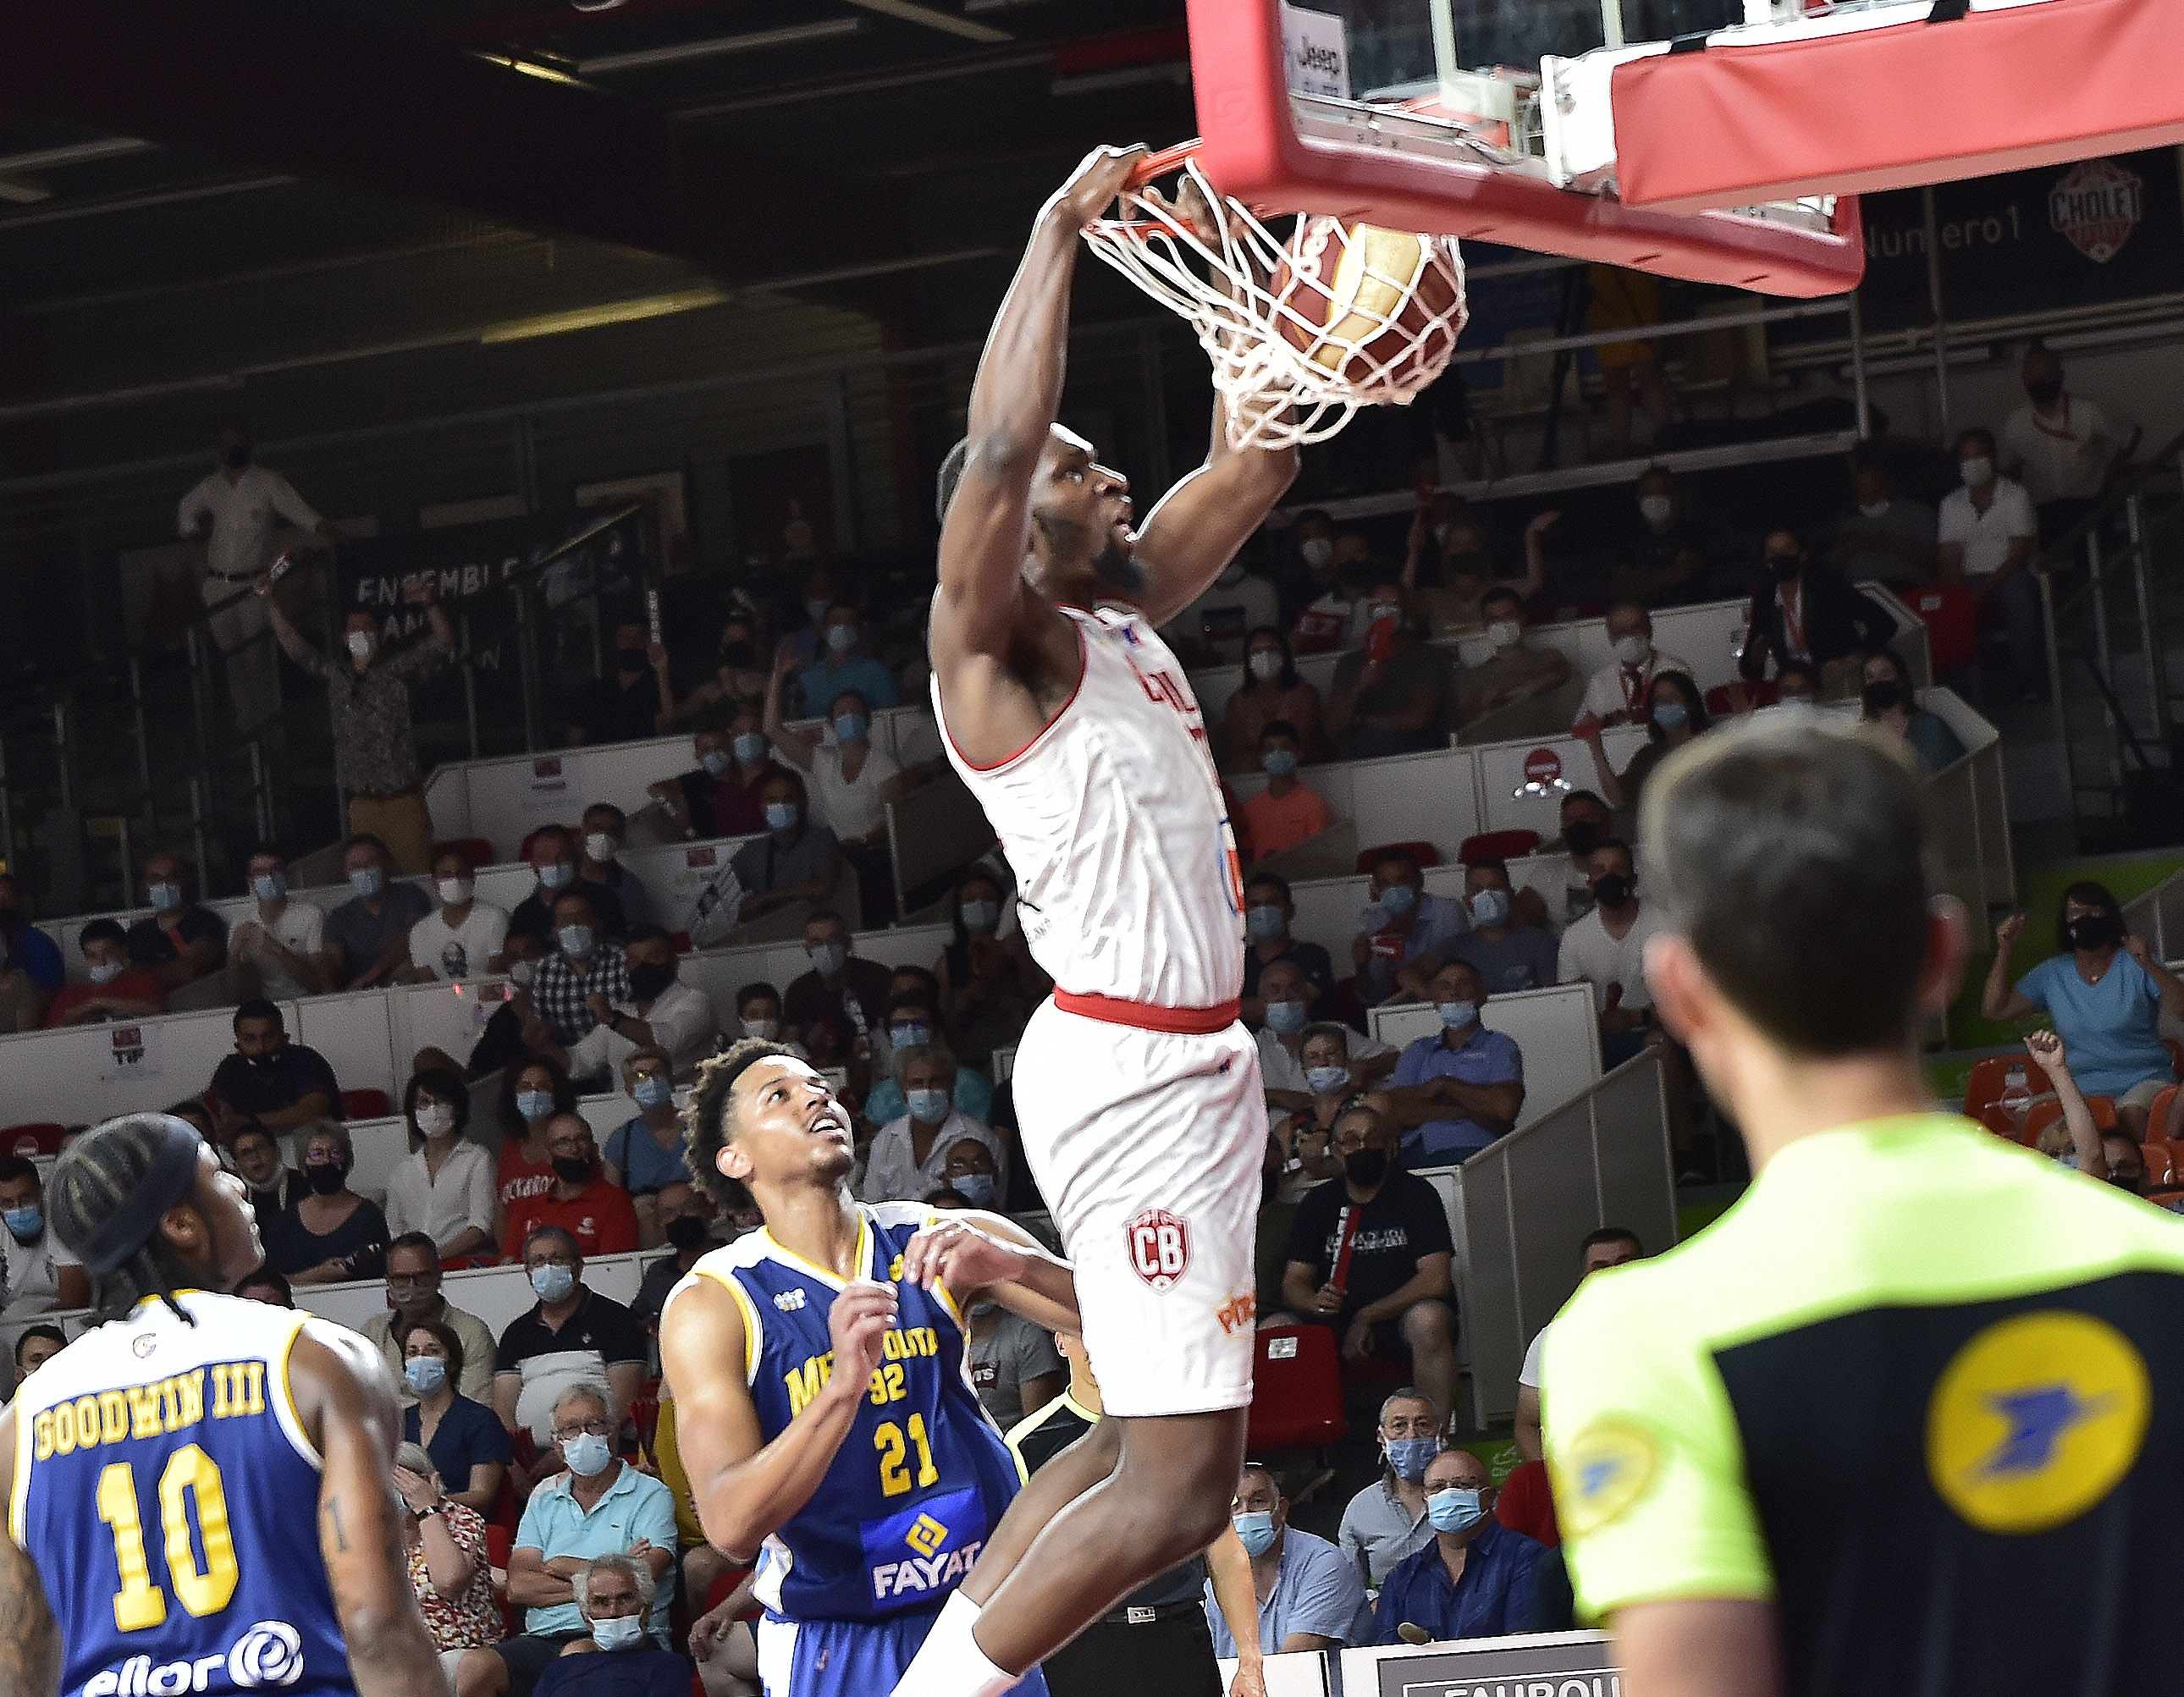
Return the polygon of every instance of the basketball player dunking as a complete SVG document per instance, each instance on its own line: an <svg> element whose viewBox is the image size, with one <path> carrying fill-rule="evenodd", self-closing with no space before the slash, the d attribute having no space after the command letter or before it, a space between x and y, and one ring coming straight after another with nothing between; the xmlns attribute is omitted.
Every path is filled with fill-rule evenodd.
<svg viewBox="0 0 2184 1697"><path fill-rule="evenodd" d="M1059 988L1027 1027L1016 1061L1022 1143L1074 1263L1086 1347L1100 1365L1106 1421L1027 1484L896 1689L899 1697L983 1697L1002 1689L1147 1580L1201 1551L1225 1527L1245 1443L1253 1346L1253 1225L1267 1127L1255 1043L1237 1018L1243 957L1241 873L1199 710L1178 662L1154 630L1197 598L1256 530L1295 475L1293 452L1231 451L1217 401L1209 462L1169 492L1133 537L1127 481L1055 420L1062 385L1070 287L1083 225L1108 208L1142 151L1100 149L1047 204L991 332L969 402L968 431L941 474L944 519L931 635L934 698L953 761L982 804L1016 874L1026 940Z"/></svg>

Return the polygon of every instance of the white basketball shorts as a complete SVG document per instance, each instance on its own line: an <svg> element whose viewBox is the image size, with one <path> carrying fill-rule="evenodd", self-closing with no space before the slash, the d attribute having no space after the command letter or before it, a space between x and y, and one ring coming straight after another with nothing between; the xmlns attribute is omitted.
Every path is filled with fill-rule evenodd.
<svg viewBox="0 0 2184 1697"><path fill-rule="evenodd" d="M1020 1043L1013 1074L1022 1146L1072 1262L1086 1346L1106 1412L1123 1417L1244 1407L1251 1399L1256 1315L1255 1232L1268 1127L1256 1044L1240 1022L1210 1034L1175 1034L1083 1016L1046 1002L1033 1015Z"/></svg>

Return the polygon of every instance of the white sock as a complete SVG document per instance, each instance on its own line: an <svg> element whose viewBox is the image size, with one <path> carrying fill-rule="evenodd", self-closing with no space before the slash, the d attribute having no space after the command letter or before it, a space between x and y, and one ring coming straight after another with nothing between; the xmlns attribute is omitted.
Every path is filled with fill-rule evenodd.
<svg viewBox="0 0 2184 1697"><path fill-rule="evenodd" d="M1010 1674L992 1662L977 1644L972 1632L983 1608L959 1589L952 1592L922 1645L895 1687L894 1697L999 1697L1018 1683L1020 1676Z"/></svg>

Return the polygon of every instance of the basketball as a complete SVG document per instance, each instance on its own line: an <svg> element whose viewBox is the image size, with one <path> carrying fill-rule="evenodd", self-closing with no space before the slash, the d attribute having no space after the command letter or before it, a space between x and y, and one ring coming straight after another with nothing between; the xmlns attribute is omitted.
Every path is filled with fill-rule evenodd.
<svg viewBox="0 0 2184 1697"><path fill-rule="evenodd" d="M1452 242L1328 217L1305 219L1284 248L1270 292L1283 308L1276 320L1282 337L1311 364L1372 402L1405 403L1443 370L1466 320L1462 276Z"/></svg>

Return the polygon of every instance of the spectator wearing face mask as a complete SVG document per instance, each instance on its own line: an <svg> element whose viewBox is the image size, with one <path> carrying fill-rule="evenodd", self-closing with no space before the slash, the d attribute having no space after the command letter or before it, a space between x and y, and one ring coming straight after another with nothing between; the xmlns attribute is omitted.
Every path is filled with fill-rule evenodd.
<svg viewBox="0 0 2184 1697"><path fill-rule="evenodd" d="M2142 938L2127 933L2120 905L2109 888L2096 881L2081 881L2067 887L2055 921L2060 950L2009 986L2009 960L2025 926L2022 914L2011 915L1996 928L1996 954L1982 995L1982 1013L1991 1020L2010 1024L2043 1015L2068 1049L2081 1088L2114 1099L2119 1124L2135 1140L2143 1140L2151 1104L2163 1088L2177 1082L2160 1037L2159 1016L2184 1017L2184 985L2161 964Z"/></svg>
<svg viewBox="0 0 2184 1697"><path fill-rule="evenodd" d="M1898 496L1889 469L1876 459L1852 455L1852 511L1836 518L1831 548L1831 562L1852 585L1874 579L1897 587L1918 587L1933 581L1937 549L1936 512L1926 504Z"/></svg>
<svg viewBox="0 0 2184 1697"><path fill-rule="evenodd" d="M218 971L226 962L227 926L215 912L187 899L187 868L179 856L162 852L148 856L145 863L147 899L153 912L131 925L125 937L129 963L148 970L170 993Z"/></svg>
<svg viewBox="0 0 2184 1697"><path fill-rule="evenodd" d="M653 1635L655 1611L665 1616L666 1599L655 1599L655 1579L649 1565L626 1555L609 1555L593 1559L571 1576L571 1583L590 1635L553 1661L538 1677L532 1697L688 1697L689 1665L664 1645L665 1633Z"/></svg>
<svg viewBox="0 0 2184 1697"><path fill-rule="evenodd" d="M482 1253L492 1258L497 1209L493 1158L482 1145L462 1136L470 1113L470 1092L463 1079L448 1071L426 1068L413 1074L404 1092L403 1110L406 1127L418 1143L389 1177L386 1205L387 1225L392 1236L420 1232L432 1239L439 1255L452 1259Z"/></svg>
<svg viewBox="0 0 2184 1697"><path fill-rule="evenodd" d="M1265 1020L1256 1037L1261 1059L1262 1082L1270 1109L1294 1114L1310 1114L1318 1091L1308 1077L1303 1043L1322 993L1295 960L1282 960L1268 965L1259 976ZM1394 1070L1397 1051L1391 1046L1364 1036L1357 1036L1346 1052L1345 1071L1355 1089L1369 1088Z"/></svg>
<svg viewBox="0 0 2184 1697"><path fill-rule="evenodd" d="M1544 1347L1549 1327L1544 1325L1533 1336L1520 1367L1513 1441L1524 1461L1539 1461L1543 1455L1540 1387ZM1581 1269L1580 1282L1602 1271L1643 1258L1641 1240L1627 1227L1609 1225L1586 1234L1580 1244Z"/></svg>
<svg viewBox="0 0 2184 1697"><path fill-rule="evenodd" d="M755 982L739 987L735 993L735 1006L741 1036L772 1042L780 1040L783 1027L783 1007L781 994L769 983Z"/></svg>
<svg viewBox="0 0 2184 1697"><path fill-rule="evenodd" d="M1652 619L1644 604L1626 598L1610 604L1604 620L1614 659L1595 673L1587 683L1578 722L1591 717L1604 725L1644 721L1649 715L1652 680L1663 672L1676 671L1691 676L1694 671L1689 663L1654 648Z"/></svg>
<svg viewBox="0 0 2184 1697"><path fill-rule="evenodd" d="M1383 583L1372 591L1365 645L1340 659L1332 677L1326 721L1338 759L1354 760L1434 749L1446 743L1442 717L1450 693L1448 659L1421 637L1405 593L1398 583Z"/></svg>
<svg viewBox="0 0 2184 1697"><path fill-rule="evenodd" d="M840 882L844 864L835 837L827 826L810 820L807 791L802 777L795 771L777 768L760 786L766 834L736 850L730 864L745 893L738 912L743 922L803 903L820 907L833 899Z"/></svg>
<svg viewBox="0 0 2184 1697"><path fill-rule="evenodd" d="M0 943L4 943L6 959L14 968L26 973L47 995L58 992L64 981L64 964L58 943L42 930L31 923L26 895L20 881L10 874L0 873Z"/></svg>
<svg viewBox="0 0 2184 1697"><path fill-rule="evenodd" d="M1465 889L1473 928L1451 946L1453 958L1470 964L1478 972L1483 987L1489 996L1544 987L1557 982L1557 943L1546 926L1524 921L1504 862L1489 858L1466 864ZM1537 911L1535 904L1525 904L1527 914Z"/></svg>
<svg viewBox="0 0 2184 1697"><path fill-rule="evenodd" d="M357 835L343 844L343 867L353 895L326 916L325 936L342 988L366 988L389 982L410 964L409 933L412 926L432 910L432 899L416 886L393 879L394 861L386 844L375 836Z"/></svg>
<svg viewBox="0 0 2184 1697"><path fill-rule="evenodd" d="M347 1129L337 1121L322 1120L300 1133L304 1177L310 1189L284 1213L265 1234L268 1262L297 1286L378 1277L382 1274L390 1234L382 1209L348 1187L354 1155Z"/></svg>
<svg viewBox="0 0 2184 1697"><path fill-rule="evenodd" d="M894 1057L907 1050L944 1042L930 993L921 988L900 991L893 996L883 1027L887 1042L888 1065L891 1070ZM960 1054L952 1090L955 1105L972 1120L988 1123L994 1089L988 1077L966 1064ZM865 1117L876 1125L885 1125L908 1111L903 1090L891 1073L875 1081L864 1102Z"/></svg>
<svg viewBox="0 0 2184 1697"><path fill-rule="evenodd" d="M824 707L835 739L829 744L816 732L790 727L783 719L782 695L790 662L785 655L772 680L766 699L766 733L783 759L805 773L814 793L815 815L833 832L842 854L857 874L864 921L874 929L891 921L894 906L887 809L908 798L914 779L871 741L872 710L866 697L855 689L840 690Z"/></svg>
<svg viewBox="0 0 2184 1697"><path fill-rule="evenodd" d="M1414 1387L1406 1386L1389 1394L1381 1405L1377 1433L1383 1466L1380 1477L1357 1493L1346 1507L1339 1531L1339 1545L1357 1567L1368 1592L1379 1592L1391 1568L1434 1538L1423 1483L1427 1468L1442 1449L1433 1404Z"/></svg>
<svg viewBox="0 0 2184 1697"><path fill-rule="evenodd" d="M1039 1326L989 1301L970 1306L967 1349L973 1387L986 1413L1004 1433L1060 1395L1067 1381L1066 1370L1052 1337Z"/></svg>
<svg viewBox="0 0 2184 1697"><path fill-rule="evenodd" d="M763 664L758 621L749 612L732 611L723 619L716 639L716 670L694 687L672 709L670 721L677 726L689 724L718 709L729 713L748 703L755 706L763 702L769 675Z"/></svg>
<svg viewBox="0 0 2184 1697"><path fill-rule="evenodd" d="M663 645L649 642L648 625L642 620L624 620L613 630L609 671L582 691L566 740L571 745L623 743L649 738L671 729L673 703L667 651Z"/></svg>
<svg viewBox="0 0 2184 1697"><path fill-rule="evenodd" d="M1277 626L1279 596L1272 581L1249 570L1240 557L1224 567L1208 587L1161 631L1185 665L1194 667L1238 664L1244 659L1250 633L1262 627Z"/></svg>
<svg viewBox="0 0 2184 1697"><path fill-rule="evenodd" d="M1669 670L1657 673L1647 687L1651 714L1646 722L1648 741L1634 754L1621 773L1615 772L1606 753L1600 722L1589 717L1580 721L1574 732L1588 747L1601 789L1614 809L1618 825L1626 836L1634 831L1644 787L1662 760L1707 730L1710 721L1702 693L1688 673Z"/></svg>
<svg viewBox="0 0 2184 1697"><path fill-rule="evenodd" d="M1395 1069L1390 1093L1392 1118L1407 1131L1401 1149L1405 1164L1413 1168L1459 1162L1513 1130L1524 1099L1522 1054L1513 1039L1483 1027L1479 1012L1487 996L1476 968L1457 959L1440 968L1429 988L1444 1027L1439 1034L1419 1038L1406 1047Z"/></svg>
<svg viewBox="0 0 2184 1697"><path fill-rule="evenodd" d="M1303 745L1297 727L1283 720L1269 721L1260 734L1260 764L1268 777L1266 786L1243 804L1243 819L1255 855L1274 855L1320 834L1336 823L1333 810L1325 799L1296 777Z"/></svg>
<svg viewBox="0 0 2184 1697"><path fill-rule="evenodd" d="M259 999L242 1004L232 1016L236 1052L221 1060L210 1082L215 1123L226 1133L244 1118L254 1118L276 1134L292 1131L339 1113L340 1091L330 1065L315 1049L289 1041L279 1006Z"/></svg>
<svg viewBox="0 0 2184 1697"><path fill-rule="evenodd" d="M1278 960L1294 960L1322 995L1333 994L1335 983L1332 960L1323 946L1294 938L1288 929L1295 910L1289 882L1273 873L1262 871L1251 875L1245 882L1245 943L1242 1017L1251 1026L1263 1024L1265 1016L1260 982L1265 969Z"/></svg>
<svg viewBox="0 0 2184 1697"><path fill-rule="evenodd" d="M1334 1544L1290 1523L1290 1505L1274 1475L1262 1465L1247 1461L1243 1467L1234 1501L1232 1525L1251 1560L1258 1611L1259 1649L1265 1655L1320 1652L1362 1643L1372 1620L1361 1575ZM1203 1602L1217 1658L1235 1658L1238 1647L1209 1577Z"/></svg>
<svg viewBox="0 0 2184 1697"><path fill-rule="evenodd" d="M569 889L558 895L552 907L555 950L538 963L528 993L533 1013L524 1023L524 1041L529 1048L566 1064L567 1053L603 1023L602 1012L634 1002L624 949L606 941L589 894Z"/></svg>
<svg viewBox="0 0 2184 1697"><path fill-rule="evenodd" d="M409 934L410 965L399 976L410 982L454 982L507 970L505 946L511 918L505 910L475 898L475 869L466 851L453 846L441 848L432 860L432 888L439 905L415 922Z"/></svg>
<svg viewBox="0 0 2184 1697"><path fill-rule="evenodd" d="M166 991L151 970L130 965L125 935L118 921L101 919L89 921L78 936L78 945L87 964L90 982L83 985L65 985L46 1006L43 1024L48 1028L109 1021L141 1019L166 1011Z"/></svg>
<svg viewBox="0 0 2184 1697"><path fill-rule="evenodd" d="M1663 923L1658 913L1641 902L1630 846L1618 839L1610 839L1596 848L1585 865L1595 902L1592 910L1571 924L1564 933L1558 954L1558 982L1587 982L1592 986L1602 1030L1603 1065L1610 1070L1635 1057L1653 1038L1653 1004L1644 974L1644 948Z"/></svg>
<svg viewBox="0 0 2184 1697"><path fill-rule="evenodd" d="M1362 1077L1366 1068L1352 1058L1369 1060L1372 1080L1383 1085L1400 1052L1338 1021L1323 1021L1305 1027L1295 1054L1306 1093L1304 1107L1270 1116L1270 1137L1281 1171L1276 1200L1293 1205L1312 1186L1343 1175L1343 1162L1334 1152L1334 1127L1344 1110L1361 1102L1384 1114L1390 1105L1387 1095ZM1280 1306L1278 1296L1265 1303L1269 1314ZM1278 1286L1280 1269L1273 1268L1273 1281ZM1265 1032L1260 1039L1265 1053Z"/></svg>
<svg viewBox="0 0 2184 1697"><path fill-rule="evenodd" d="M647 794L666 809L688 838L697 839L755 835L766 830L762 791L766 782L780 770L771 757L762 726L763 704L745 703L736 709L727 730L700 730L694 738L696 768L650 786Z"/></svg>
<svg viewBox="0 0 2184 1697"><path fill-rule="evenodd" d="M622 1086L639 1110L609 1134L604 1156L606 1181L629 1192L637 1214L640 1248L653 1249L661 1242L660 1193L671 1185L686 1186L691 1182L682 1121L674 1102L674 1088L668 1056L657 1048L636 1049L621 1063Z"/></svg>
<svg viewBox="0 0 2184 1697"><path fill-rule="evenodd" d="M586 807L581 820L581 834L576 842L580 852L577 871L579 882L607 890L619 905L626 930L654 920L649 897L642 883L617 860L627 838L627 817L621 809L610 803L596 802Z"/></svg>
<svg viewBox="0 0 2184 1697"><path fill-rule="evenodd" d="M994 1050L1016 1043L1050 982L1032 958L1020 926L1001 936L1003 886L993 875L975 867L957 886L950 910L955 935L933 965L943 1025L960 1058L968 1065L987 1065Z"/></svg>
<svg viewBox="0 0 2184 1697"><path fill-rule="evenodd" d="M1896 633L1893 621L1830 565L1812 559L1802 539L1792 531L1779 528L1768 533L1763 545L1763 576L1752 590L1747 609L1748 634L1738 665L1742 678L1754 682L1764 676L1769 663L1802 662L1819 668L1824 696L1832 698L1847 693L1856 678L1860 652L1885 647Z"/></svg>
<svg viewBox="0 0 2184 1697"><path fill-rule="evenodd" d="M823 623L823 654L798 676L805 712L815 716L846 692L855 692L875 709L890 709L900 705L900 690L890 671L866 650L866 626L860 609L838 600L827 609Z"/></svg>
<svg viewBox="0 0 2184 1697"><path fill-rule="evenodd" d="M554 1177L543 1129L552 1116L576 1111L577 1094L566 1071L550 1059L535 1055L504 1069L497 1116L503 1133L496 1165L497 1194L503 1216L522 1203L545 1193Z"/></svg>
<svg viewBox="0 0 2184 1697"><path fill-rule="evenodd" d="M893 1071L908 1106L902 1116L887 1123L870 1144L865 1176L858 1194L866 1202L916 1200L945 1181L949 1153L958 1140L967 1138L983 1143L994 1158L997 1174L1006 1170L1005 1152L999 1135L987 1125L970 1116L954 1101L955 1057L938 1043L896 1049Z"/></svg>
<svg viewBox="0 0 2184 1697"><path fill-rule="evenodd" d="M418 1388L421 1379L443 1379L447 1388L481 1404L490 1402L494 1338L482 1319L448 1301L443 1293L443 1266L440 1253L427 1232L411 1231L397 1233L390 1238L386 1258L387 1309L367 1318L359 1330L378 1349L394 1377L398 1400L407 1409L428 1393ZM454 1347L436 1350L446 1365L443 1377L429 1369L407 1370L405 1360L420 1351L410 1348L410 1330L421 1325L444 1331ZM447 1478L468 1482L469 1468L452 1466L445 1456L441 1458ZM493 1502L489 1492L477 1506L489 1511ZM418 1441L433 1444L430 1432Z"/></svg>
<svg viewBox="0 0 2184 1697"><path fill-rule="evenodd" d="M1380 858L1371 877L1372 903L1363 910L1351 948L1360 1000L1370 1007L1399 995L1425 1000L1434 976L1453 954L1453 945L1470 927L1468 911L1464 904L1424 891L1421 871L1408 854L1396 850Z"/></svg>
<svg viewBox="0 0 2184 1697"><path fill-rule="evenodd" d="M521 1200L508 1210L504 1233L504 1254L514 1260L539 1227L555 1226L567 1232L586 1258L633 1252L639 1245L635 1210L627 1193L608 1181L600 1170L595 1137L581 1113L556 1113L545 1125L546 1144L554 1177L544 1192Z"/></svg>
<svg viewBox="0 0 2184 1697"><path fill-rule="evenodd" d="M2022 482L2037 512L2042 545L2052 544L2079 522L2124 474L2142 438L2142 426L2125 419L2112 420L2099 403L2065 389L2064 368L2054 353L2036 342L2025 354L2020 376L2027 399L2004 423L1999 452L2004 468Z"/></svg>
<svg viewBox="0 0 2184 1697"><path fill-rule="evenodd" d="M1435 636L1474 633L1483 626L1483 598L1496 587L1484 534L1467 508L1439 520L1433 527L1432 541L1438 555L1437 583L1429 584L1424 557L1426 537L1424 509L1414 521L1401 581ZM1513 586L1520 599L1537 595L1544 586L1544 563L1536 535L1559 515L1551 513L1536 517L1525 534L1528 573ZM1453 498L1435 496L1436 502Z"/></svg>
<svg viewBox="0 0 2184 1697"><path fill-rule="evenodd" d="M1000 1168L990 1149L973 1138L960 1138L949 1148L943 1188L970 1208L992 1210L1000 1206Z"/></svg>
<svg viewBox="0 0 2184 1697"><path fill-rule="evenodd" d="M1324 757L1321 701L1318 690L1298 676L1289 643L1273 626L1251 629L1246 639L1244 681L1223 707L1219 732L1223 771L1233 772L1253 770L1262 765L1266 730L1275 722L1287 726L1300 758L1308 762Z"/></svg>
<svg viewBox="0 0 2184 1697"><path fill-rule="evenodd" d="M1903 739L1913 750L1926 771L1937 772L1966 754L1966 748L1952 728L1937 715L1918 705L1916 696L1897 655L1885 648L1865 657L1862 665L1862 716Z"/></svg>
<svg viewBox="0 0 2184 1697"><path fill-rule="evenodd" d="M1280 616L1287 629L1294 654L1326 653L1353 646L1363 635L1362 603L1346 573L1340 537L1326 515L1315 509L1300 515L1295 532L1301 570L1288 581Z"/></svg>
<svg viewBox="0 0 2184 1697"><path fill-rule="evenodd" d="M228 940L229 988L237 1001L257 993L284 999L326 993L332 987L332 970L324 954L325 913L312 903L290 899L287 858L276 848L261 844L253 848L247 862L247 883L255 901L248 915L236 921Z"/></svg>
<svg viewBox="0 0 2184 1697"><path fill-rule="evenodd" d="M710 1201L702 1191L689 1183L671 1183L663 1188L658 1198L661 1240L672 1253L649 1263L631 1306L632 1313L649 1332L656 1335L660 1313L670 1294L704 1255L722 1245L722 1239L714 1228Z"/></svg>
<svg viewBox="0 0 2184 1697"><path fill-rule="evenodd" d="M309 1190L301 1176L284 1163L280 1139L255 1119L239 1120L226 1137L237 1175L244 1181L262 1237L283 1211Z"/></svg>
<svg viewBox="0 0 2184 1697"><path fill-rule="evenodd" d="M1559 690L1571 679L1568 659L1555 649L1529 647L1524 637L1526 618L1524 600L1512 589L1498 587L1488 590L1481 598L1480 611L1492 652L1487 659L1460 673L1457 682L1460 721L1464 726L1502 709ZM1540 516L1548 521L1559 515L1550 513Z"/></svg>
<svg viewBox="0 0 2184 1697"><path fill-rule="evenodd" d="M612 890L582 877L580 869L582 853L576 835L560 825L548 825L533 832L527 852L536 880L533 888L510 915L509 929L551 939L556 930L554 907L564 893L581 894L589 902L594 921L604 937L621 938L627 930L623 908Z"/></svg>
<svg viewBox="0 0 2184 1697"><path fill-rule="evenodd" d="M826 1019L844 1028L866 1037L883 1028L889 1002L890 974L885 966L854 954L852 936L840 914L823 910L812 915L805 925L804 945L812 969L788 984L784 1002L785 1027L792 1041L800 1038L808 1027Z"/></svg>
<svg viewBox="0 0 2184 1697"><path fill-rule="evenodd" d="M566 1065L572 1077L591 1077L627 1065L635 1051L655 1048L666 1055L672 1076L677 1082L691 1078L700 1061L714 1051L718 1038L718 1018L709 998L678 979L679 964L671 938L659 926L646 924L633 927L621 951L628 986L627 998L618 1002L603 989L588 992L587 1005L599 1023L567 1052Z"/></svg>
<svg viewBox="0 0 2184 1697"><path fill-rule="evenodd" d="M1534 1630L1536 1573L1546 1553L1537 1541L1501 1525L1492 1513L1497 1493L1486 1464L1468 1449L1451 1449L1434 1458L1423 1480L1434 1540L1398 1564L1387 1576L1376 1612L1373 1643L1390 1645L1409 1641L1399 1628L1407 1624L1422 1628L1433 1642L1512 1635Z"/></svg>
<svg viewBox="0 0 2184 1697"><path fill-rule="evenodd" d="M1995 440L1988 431L1975 426L1959 434L1955 450L1963 486L1945 497L1939 509L1937 571L1943 582L1960 582L1970 590L1983 622L2003 627L2009 647L2009 687L2030 698L2044 693L2039 583L2031 567L2039 526L2031 499L2022 486L1997 474Z"/></svg>
<svg viewBox="0 0 2184 1697"><path fill-rule="evenodd" d="M604 1382L611 1390L610 1417L617 1421L642 1388L650 1349L627 1306L589 1288L583 1280L584 1257L573 1236L563 1227L543 1224L531 1232L521 1245L521 1263L538 1302L502 1331L496 1354L493 1405L503 1426L510 1434L528 1428L541 1453L530 1477L548 1478L567 1465L554 1428L554 1403L577 1381Z"/></svg>
<svg viewBox="0 0 2184 1697"><path fill-rule="evenodd" d="M0 1319L15 1324L31 1315L56 1310L84 1308L90 1303L91 1284L79 1259L64 1246L47 1222L42 1179L35 1163L23 1156L0 1155L0 1221L5 1224L5 1310Z"/></svg>
<svg viewBox="0 0 2184 1697"><path fill-rule="evenodd" d="M1620 541L1620 556L1609 576L1612 593L1655 608L1685 604L1707 598L1714 574L1727 565L1734 549L1724 528L1687 501L1670 472L1655 466L1641 476L1635 487L1635 520Z"/></svg>

